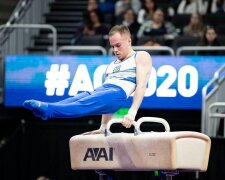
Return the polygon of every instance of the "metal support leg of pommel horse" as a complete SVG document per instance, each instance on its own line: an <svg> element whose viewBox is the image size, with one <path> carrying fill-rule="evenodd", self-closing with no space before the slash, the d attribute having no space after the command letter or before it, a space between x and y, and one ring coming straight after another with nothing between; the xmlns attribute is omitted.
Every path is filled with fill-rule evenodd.
<svg viewBox="0 0 225 180"><path fill-rule="evenodd" d="M162 171L162 173L166 176L166 180L172 180L173 177L179 174L179 172L177 171Z"/></svg>
<svg viewBox="0 0 225 180"><path fill-rule="evenodd" d="M107 172L103 170L95 170L95 173L99 175L99 180L113 180L113 176L110 174L114 171L109 171ZM174 176L178 175L179 173L179 171L161 171L161 175L162 174L164 175L166 180L172 180ZM196 179L200 178L198 177L199 171L196 171L196 175L195 179ZM156 172L157 172L157 175L158 173L158 171L153 171ZM159 176L160 178L160 175L158 175L156 177Z"/></svg>
<svg viewBox="0 0 225 180"><path fill-rule="evenodd" d="M112 174L111 176L110 173L108 173L113 171L108 171L108 172L103 170L95 170L95 173L99 175L99 180L113 180ZM164 175L166 180L172 180L174 176L178 175L179 173L179 171L162 171L160 172ZM159 171L154 171L157 172Z"/></svg>
<svg viewBox="0 0 225 180"><path fill-rule="evenodd" d="M109 174L110 173L102 170L95 170L95 173L99 175L99 180L113 180L113 177Z"/></svg>

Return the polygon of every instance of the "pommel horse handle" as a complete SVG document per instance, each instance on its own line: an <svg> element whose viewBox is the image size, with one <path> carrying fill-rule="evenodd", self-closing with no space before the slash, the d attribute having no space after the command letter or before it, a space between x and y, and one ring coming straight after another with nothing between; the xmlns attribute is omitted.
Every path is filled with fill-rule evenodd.
<svg viewBox="0 0 225 180"><path fill-rule="evenodd" d="M143 117L141 118L136 122L137 121L133 121L134 131L135 135L136 135L140 134L145 133L140 130L140 125L144 122L154 122L163 124L165 129L165 132L170 132L170 127L168 123L165 119L156 117ZM122 123L122 119L120 118L116 119L113 119L108 122L106 128L105 132L105 136L111 135L113 133L110 130L111 125L117 123Z"/></svg>
<svg viewBox="0 0 225 180"><path fill-rule="evenodd" d="M163 124L165 129L165 132L170 132L170 127L168 123L165 119L156 117L143 117L137 120L139 121L136 122L135 131L135 132L138 136L138 134L142 134L143 133L140 129L140 125L144 122L154 122Z"/></svg>
<svg viewBox="0 0 225 180"><path fill-rule="evenodd" d="M109 136L109 135L113 134L110 130L111 125L117 123L118 123L122 124L122 120L124 119L118 118L116 119L112 119L107 123L105 132L105 136ZM134 120L132 124L136 130L136 128L137 124L136 126L137 122L135 121Z"/></svg>

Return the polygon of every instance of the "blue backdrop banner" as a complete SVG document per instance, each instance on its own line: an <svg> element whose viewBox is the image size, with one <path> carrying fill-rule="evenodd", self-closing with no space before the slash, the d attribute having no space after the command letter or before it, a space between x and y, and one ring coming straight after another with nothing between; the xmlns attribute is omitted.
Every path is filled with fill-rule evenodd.
<svg viewBox="0 0 225 180"><path fill-rule="evenodd" d="M22 106L23 101L29 99L35 99L43 101L52 102L58 101L75 95L80 92L85 91L91 91L95 88L102 85L104 81L104 73L108 64L116 58L112 56L40 56L28 55L24 56L18 55L16 56L7 56L5 60L5 81L4 102L5 106ZM153 67L143 102L140 108L163 109L201 109L202 95L202 88L212 78L214 73L225 61L225 57L187 56L153 56ZM132 101L132 97L130 97L124 107L129 107Z"/></svg>

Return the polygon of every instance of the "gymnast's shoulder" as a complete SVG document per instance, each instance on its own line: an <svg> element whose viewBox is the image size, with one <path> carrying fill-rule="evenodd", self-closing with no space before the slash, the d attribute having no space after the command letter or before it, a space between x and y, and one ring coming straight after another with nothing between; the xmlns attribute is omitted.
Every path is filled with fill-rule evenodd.
<svg viewBox="0 0 225 180"><path fill-rule="evenodd" d="M146 61L147 60L148 61L152 61L151 55L146 51L137 51L137 58L136 56L137 60L142 60Z"/></svg>

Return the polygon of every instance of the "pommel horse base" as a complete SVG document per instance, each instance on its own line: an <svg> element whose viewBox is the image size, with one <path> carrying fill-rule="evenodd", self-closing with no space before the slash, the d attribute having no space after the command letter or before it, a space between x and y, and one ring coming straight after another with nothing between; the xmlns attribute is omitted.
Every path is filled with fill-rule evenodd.
<svg viewBox="0 0 225 180"><path fill-rule="evenodd" d="M134 127L134 133L112 133L110 130L111 125L115 123L121 123L122 119L114 119L109 121L106 128L105 134L87 135L78 135L71 137L69 144L70 146L70 150L71 166L73 170L106 170L129 171L149 171L160 170L165 172L167 179L172 179L172 176L177 174L180 171L203 172L207 170L210 150L211 146L211 141L209 137L201 133L189 131L184 131L170 132L170 126L165 119L153 117L144 117L133 123ZM165 132L142 132L140 129L140 125L144 122L155 122L164 124Z"/></svg>

